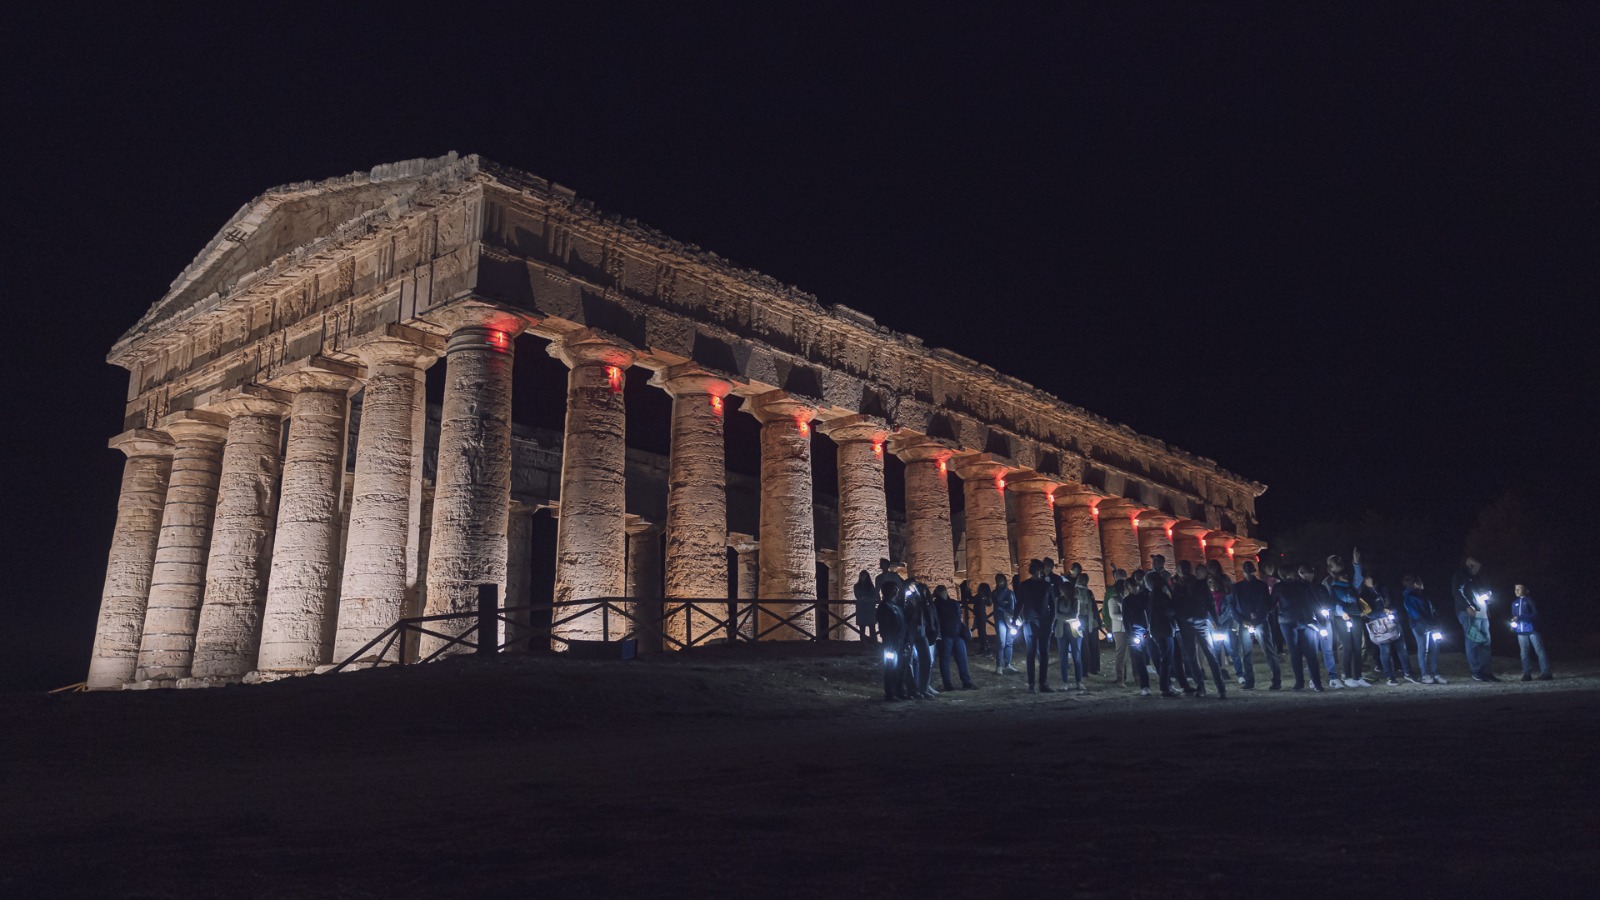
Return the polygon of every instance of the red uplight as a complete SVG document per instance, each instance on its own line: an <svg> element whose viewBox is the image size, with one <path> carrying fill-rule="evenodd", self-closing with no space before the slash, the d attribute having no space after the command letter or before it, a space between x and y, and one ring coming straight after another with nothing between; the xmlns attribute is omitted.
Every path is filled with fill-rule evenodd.
<svg viewBox="0 0 1600 900"><path fill-rule="evenodd" d="M1165 529L1166 537L1169 542L1173 540L1173 528L1170 524Z"/></svg>
<svg viewBox="0 0 1600 900"><path fill-rule="evenodd" d="M947 472L947 461L944 459L938 459L938 471L941 475L945 475Z"/></svg>
<svg viewBox="0 0 1600 900"><path fill-rule="evenodd" d="M1055 502L1054 499L1054 492L1047 492L1047 503L1051 506L1053 506Z"/></svg>
<svg viewBox="0 0 1600 900"><path fill-rule="evenodd" d="M1099 516L1099 511L1097 505L1091 505L1091 514L1093 519L1098 520Z"/></svg>
<svg viewBox="0 0 1600 900"><path fill-rule="evenodd" d="M880 441L875 441L873 444L873 452L875 457L882 460L884 453L884 444Z"/></svg>
<svg viewBox="0 0 1600 900"><path fill-rule="evenodd" d="M809 436L810 432L808 421L803 418L797 418L797 425L799 433L803 438Z"/></svg>
<svg viewBox="0 0 1600 900"><path fill-rule="evenodd" d="M710 397L710 404L715 414L720 416L723 412L723 399L720 397L714 395Z"/></svg>
<svg viewBox="0 0 1600 900"><path fill-rule="evenodd" d="M489 344L494 347L501 350L509 349L510 341L509 334L501 331L489 330L486 339Z"/></svg>
<svg viewBox="0 0 1600 900"><path fill-rule="evenodd" d="M997 477L995 482L997 490L1004 491L1006 484L1006 479L1002 476L1001 477Z"/></svg>
<svg viewBox="0 0 1600 900"><path fill-rule="evenodd" d="M1208 543L1207 539L1202 536L1199 540L1200 545L1203 551L1207 547Z"/></svg>
<svg viewBox="0 0 1600 900"><path fill-rule="evenodd" d="M607 375L611 393L616 394L622 392L623 386L621 368L616 366L607 366L605 370Z"/></svg>
<svg viewBox="0 0 1600 900"><path fill-rule="evenodd" d="M1227 554L1230 559L1233 559L1235 555L1235 549L1230 545L1227 549Z"/></svg>

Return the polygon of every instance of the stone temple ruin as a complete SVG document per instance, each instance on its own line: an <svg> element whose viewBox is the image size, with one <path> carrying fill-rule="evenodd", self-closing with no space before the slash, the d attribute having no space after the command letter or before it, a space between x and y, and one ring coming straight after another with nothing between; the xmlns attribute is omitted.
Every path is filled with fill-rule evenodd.
<svg viewBox="0 0 1600 900"><path fill-rule="evenodd" d="M1113 566L1131 570L1155 555L1235 566L1264 547L1249 535L1262 485L1091 414L977 362L917 340L592 206L560 186L474 156L451 155L269 190L240 210L108 356L131 373L122 432L109 442L127 456L87 685L91 688L209 685L309 672L352 655L403 616L472 610L478 584L495 583L512 606L538 593L559 603L594 598L748 598L803 605L825 590L847 599L855 574L892 553L932 585L1016 570L1015 560L1052 557L1085 563L1098 596ZM568 367L564 434L539 433L511 421L512 374L517 337L527 335ZM629 449L625 435L625 374L641 366L671 399L670 451L665 458ZM759 422L759 479L728 475L724 423L736 403ZM837 498L813 496L812 428L837 445ZM554 516L554 553L535 589L534 515ZM884 454L903 460L905 512L888 509ZM564 639L614 638L591 616L560 624ZM444 367L442 404L425 403L425 369ZM961 479L960 518L953 513L949 473Z"/></svg>

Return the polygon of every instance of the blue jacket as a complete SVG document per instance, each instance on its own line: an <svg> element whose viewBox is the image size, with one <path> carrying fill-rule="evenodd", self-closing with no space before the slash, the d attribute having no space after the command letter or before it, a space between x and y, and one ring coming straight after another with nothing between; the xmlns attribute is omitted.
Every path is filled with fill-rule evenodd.
<svg viewBox="0 0 1600 900"><path fill-rule="evenodd" d="M1357 562L1354 566L1354 582L1347 577L1341 577L1337 580L1331 575L1324 579L1323 584L1334 602L1336 612L1347 614L1353 619L1361 619L1359 594L1355 586L1364 580L1362 565Z"/></svg>
<svg viewBox="0 0 1600 900"><path fill-rule="evenodd" d="M1538 614L1531 597L1526 596L1513 600L1512 611L1514 619L1513 631L1518 634L1532 634L1537 631L1538 619Z"/></svg>
<svg viewBox="0 0 1600 900"><path fill-rule="evenodd" d="M1404 593L1404 607L1413 629L1420 630L1431 630L1436 628L1438 624L1436 611L1430 599L1421 590L1405 589Z"/></svg>

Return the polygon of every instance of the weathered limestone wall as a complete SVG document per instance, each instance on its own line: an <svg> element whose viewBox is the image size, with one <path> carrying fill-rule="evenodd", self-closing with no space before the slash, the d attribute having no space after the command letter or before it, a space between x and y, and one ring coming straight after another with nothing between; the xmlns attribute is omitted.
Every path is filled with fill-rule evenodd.
<svg viewBox="0 0 1600 900"><path fill-rule="evenodd" d="M117 436L108 445L126 454L115 524L93 648L86 683L89 689L114 689L134 679L165 502L172 467L173 441L167 434L140 428Z"/></svg>
<svg viewBox="0 0 1600 900"><path fill-rule="evenodd" d="M1113 498L1101 502L1098 507L1102 550L1107 564L1110 568L1121 568L1130 573L1142 567L1139 540L1134 520L1143 507L1120 498Z"/></svg>
<svg viewBox="0 0 1600 900"><path fill-rule="evenodd" d="M1069 565L1074 562L1080 563L1089 577L1089 586L1097 598L1103 598L1110 574L1106 569L1101 546L1100 531L1094 510L1101 498L1087 492L1077 492L1065 489L1055 492L1055 505L1062 560Z"/></svg>
<svg viewBox="0 0 1600 900"><path fill-rule="evenodd" d="M262 617L270 571L281 474L282 418L290 409L280 392L257 389L249 395L223 402L222 411L231 415L221 469L203 602L199 616L191 677L203 683L236 682L255 667L259 651Z"/></svg>
<svg viewBox="0 0 1600 900"><path fill-rule="evenodd" d="M911 577L927 584L930 590L942 584L955 591L954 541L948 482L946 477L951 451L937 444L916 442L903 445L895 451L905 464L905 491L907 515L907 543L906 564Z"/></svg>
<svg viewBox="0 0 1600 900"><path fill-rule="evenodd" d="M554 597L557 603L624 596L626 589L626 423L623 380L634 355L629 349L588 332L573 333L550 345L549 352L569 366L565 433L563 440L561 501L559 506ZM619 639L628 629L627 621L597 611L558 626L555 634L567 640Z"/></svg>
<svg viewBox="0 0 1600 900"><path fill-rule="evenodd" d="M1168 572L1176 571L1178 557L1175 550L1171 530L1175 520L1169 516L1146 512L1139 516L1137 527L1142 565L1147 569L1151 567L1154 556L1160 555L1165 559Z"/></svg>
<svg viewBox="0 0 1600 900"><path fill-rule="evenodd" d="M958 475L962 478L965 506L963 514L966 550L966 576L974 591L980 583L994 584L995 576L1002 573L1009 575L1015 571L1011 560L1006 507L1005 478L1009 470L1004 464L979 456L958 461L956 465Z"/></svg>
<svg viewBox="0 0 1600 900"><path fill-rule="evenodd" d="M1058 551L1055 517L1051 494L1057 486L1055 482L1025 475L1010 478L1009 487L1016 499L1016 528L1019 565L1025 567L1028 560L1053 558ZM1070 561L1056 560L1059 571Z"/></svg>
<svg viewBox="0 0 1600 900"><path fill-rule="evenodd" d="M1174 527L1172 539L1178 561L1186 561L1194 565L1203 565L1206 559L1205 550L1202 542L1209 529L1201 523L1189 522L1180 522Z"/></svg>
<svg viewBox="0 0 1600 900"><path fill-rule="evenodd" d="M673 599L703 599L724 597L727 593L726 552L728 527L726 458L724 428L725 401L733 384L694 366L677 366L658 373L652 382L664 388L672 396L672 419L670 439L666 528L665 597ZM683 642L691 631L696 636L712 628L715 619L691 608L686 616L675 616L667 624L667 636Z"/></svg>
<svg viewBox="0 0 1600 900"><path fill-rule="evenodd" d="M206 581L206 563L209 554L226 431L226 417L211 413L184 411L164 421L162 429L174 440L173 460L154 563L135 680L173 683L190 675L197 622Z"/></svg>
<svg viewBox="0 0 1600 900"><path fill-rule="evenodd" d="M528 606L532 603L533 587L532 557L533 547L533 508L513 502L508 521L507 543L506 588L503 606L508 609ZM502 640L519 649L523 648L521 642L528 639L531 617L528 610L508 613L502 629Z"/></svg>
<svg viewBox="0 0 1600 900"><path fill-rule="evenodd" d="M331 662L338 567L337 560L349 393L356 385L355 379L329 374L304 373L287 385L294 391L283 468L281 496L256 669L266 672L304 672Z"/></svg>
<svg viewBox="0 0 1600 900"><path fill-rule="evenodd" d="M839 539L837 549L838 599L853 599L854 585L862 570L876 578L879 560L890 557L888 514L884 480L884 452L887 430L884 424L858 415L823 423L820 429L837 444ZM857 639L857 635L850 633L847 639Z"/></svg>
<svg viewBox="0 0 1600 900"><path fill-rule="evenodd" d="M435 615L476 610L478 584L495 584L498 598L504 599L511 474L511 397L514 338L522 323L496 322L463 309L472 322L455 328L446 346L446 374L428 561L425 615ZM434 622L432 630L448 634L462 634L474 627L470 619ZM444 647L443 639L423 634L417 650L425 658ZM446 653L467 652L469 648L457 643Z"/></svg>
<svg viewBox="0 0 1600 900"><path fill-rule="evenodd" d="M763 606L758 624L759 633L776 628L765 640L804 640L805 634L775 618L797 616L809 602L816 601L816 563L810 442L810 424L815 414L814 409L779 392L749 399L746 406L762 424L760 437L761 457L761 486L759 574L758 598L764 601L806 601L790 605L780 603Z"/></svg>
<svg viewBox="0 0 1600 900"><path fill-rule="evenodd" d="M407 596L408 548L414 532L412 518L416 509L414 458L419 450L414 425L424 400L423 370L433 361L433 351L403 340L381 340L360 348L368 375L362 395L361 413L333 657L336 662L349 658L399 619Z"/></svg>

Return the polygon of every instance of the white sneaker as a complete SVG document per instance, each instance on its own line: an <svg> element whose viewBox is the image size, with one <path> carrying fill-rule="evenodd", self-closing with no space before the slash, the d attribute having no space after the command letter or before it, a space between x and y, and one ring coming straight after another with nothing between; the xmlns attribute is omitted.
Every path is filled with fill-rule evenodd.
<svg viewBox="0 0 1600 900"><path fill-rule="evenodd" d="M1242 686L1245 682L1244 676L1240 675L1237 678L1237 683Z"/></svg>
<svg viewBox="0 0 1600 900"><path fill-rule="evenodd" d="M1005 666L1004 672L1008 674L1017 674L1019 670L1009 664Z"/></svg>
<svg viewBox="0 0 1600 900"><path fill-rule="evenodd" d="M1435 683L1434 677L1427 675L1423 675L1420 679L1420 684L1430 685Z"/></svg>
<svg viewBox="0 0 1600 900"><path fill-rule="evenodd" d="M1415 684L1418 683L1417 679L1409 674L1403 675L1404 681Z"/></svg>
<svg viewBox="0 0 1600 900"><path fill-rule="evenodd" d="M1150 689L1146 688L1142 688L1139 692L1139 696L1144 697L1148 697L1152 695Z"/></svg>
<svg viewBox="0 0 1600 900"><path fill-rule="evenodd" d="M1449 683L1443 676L1439 675L1434 675L1433 677L1434 683L1439 684L1447 684Z"/></svg>
<svg viewBox="0 0 1600 900"><path fill-rule="evenodd" d="M1363 678L1356 678L1353 686L1358 687L1371 687L1372 683Z"/></svg>
<svg viewBox="0 0 1600 900"><path fill-rule="evenodd" d="M1330 678L1328 683L1329 687L1336 689L1342 689L1345 685L1339 678Z"/></svg>

